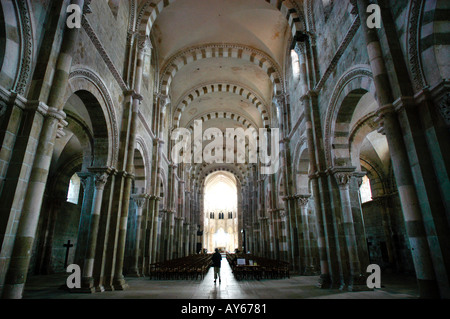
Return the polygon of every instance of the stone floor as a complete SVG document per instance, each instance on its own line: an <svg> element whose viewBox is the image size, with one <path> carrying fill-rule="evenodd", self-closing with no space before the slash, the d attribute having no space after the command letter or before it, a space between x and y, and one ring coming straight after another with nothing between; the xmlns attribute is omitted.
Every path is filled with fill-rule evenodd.
<svg viewBox="0 0 450 319"><path fill-rule="evenodd" d="M130 286L128 290L89 294L77 294L58 288L65 283L68 274L59 274L43 276L32 276L28 279L23 298L28 299L306 299L310 298L319 299L412 299L417 298L417 286L414 278L402 276L395 276L382 275L382 288L372 291L356 292L322 289L314 287L318 280L318 276L293 276L289 279L236 281L230 267L224 258L221 271L222 281L214 284L213 269L211 268L203 280L181 280L177 281L163 280L150 280L146 278L125 278Z"/></svg>

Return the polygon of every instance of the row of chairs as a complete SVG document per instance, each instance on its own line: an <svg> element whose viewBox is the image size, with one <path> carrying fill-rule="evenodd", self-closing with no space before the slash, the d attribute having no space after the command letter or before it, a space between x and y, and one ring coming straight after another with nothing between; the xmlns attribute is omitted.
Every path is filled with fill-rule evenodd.
<svg viewBox="0 0 450 319"><path fill-rule="evenodd" d="M226 258L232 269L234 275L237 280L246 280L253 279L257 280L264 279L273 279L290 278L289 269L289 263L284 261L270 259L252 255L250 254L228 254L227 252ZM240 259L245 259L245 265L238 265L237 260ZM254 261L252 266L249 261Z"/></svg>
<svg viewBox="0 0 450 319"><path fill-rule="evenodd" d="M197 280L199 278L203 279L205 275L208 271L211 265L211 254L200 254L198 255L193 255L158 263L154 263L150 265L150 279L161 280L184 280L193 279Z"/></svg>

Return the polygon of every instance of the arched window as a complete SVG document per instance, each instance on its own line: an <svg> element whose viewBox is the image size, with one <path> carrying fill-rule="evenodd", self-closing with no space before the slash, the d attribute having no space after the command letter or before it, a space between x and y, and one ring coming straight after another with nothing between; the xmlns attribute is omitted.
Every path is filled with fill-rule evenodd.
<svg viewBox="0 0 450 319"><path fill-rule="evenodd" d="M67 202L73 203L74 204L78 204L78 201L80 189L80 180L79 176L75 173L71 178L70 181L67 196Z"/></svg>
<svg viewBox="0 0 450 319"><path fill-rule="evenodd" d="M360 187L361 203L364 203L372 200L372 193L370 183L370 179L366 176L364 176L362 180L362 183Z"/></svg>
<svg viewBox="0 0 450 319"><path fill-rule="evenodd" d="M299 56L295 50L293 50L295 49L291 50L291 56L292 70L294 80L299 78L300 69Z"/></svg>

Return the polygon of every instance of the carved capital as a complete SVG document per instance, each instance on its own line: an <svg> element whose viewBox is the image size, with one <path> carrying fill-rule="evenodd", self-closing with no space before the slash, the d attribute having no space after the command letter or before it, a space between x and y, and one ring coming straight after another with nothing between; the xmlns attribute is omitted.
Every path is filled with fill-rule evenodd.
<svg viewBox="0 0 450 319"><path fill-rule="evenodd" d="M138 37L138 48L140 52L148 52L152 47L149 37L147 35L143 35L139 34Z"/></svg>
<svg viewBox="0 0 450 319"><path fill-rule="evenodd" d="M280 93L282 94L276 95L273 99L274 103L281 107L285 107L283 106L288 103L288 100L289 94L285 93Z"/></svg>
<svg viewBox="0 0 450 319"><path fill-rule="evenodd" d="M169 96L164 94L158 93L157 96L159 101L159 105L161 110L165 107L170 103L170 98Z"/></svg>
<svg viewBox="0 0 450 319"><path fill-rule="evenodd" d="M355 169L355 167L335 167L330 170L330 173L334 175L339 186L342 187L348 186L348 182L349 183L351 178L354 173Z"/></svg>
<svg viewBox="0 0 450 319"><path fill-rule="evenodd" d="M358 186L359 188L362 184L362 180L363 178L366 174L366 172L358 171L360 172L354 172L353 175L355 178L358 184Z"/></svg>
<svg viewBox="0 0 450 319"><path fill-rule="evenodd" d="M83 187L83 189L86 189L88 185L88 181L93 175L92 173L88 172L76 172L77 176L80 178L80 182Z"/></svg>
<svg viewBox="0 0 450 319"><path fill-rule="evenodd" d="M146 200L147 200L148 196L149 195L144 194L140 194L138 195L133 195L132 198L134 202L135 202L138 207L139 208L143 208Z"/></svg>
<svg viewBox="0 0 450 319"><path fill-rule="evenodd" d="M305 195L300 194L296 195L296 197L298 200L300 206L303 207L307 206L307 204L308 204L311 197L311 195Z"/></svg>
<svg viewBox="0 0 450 319"><path fill-rule="evenodd" d="M98 190L103 190L105 185L106 185L109 175L110 174L104 173L97 173L94 178L95 188Z"/></svg>

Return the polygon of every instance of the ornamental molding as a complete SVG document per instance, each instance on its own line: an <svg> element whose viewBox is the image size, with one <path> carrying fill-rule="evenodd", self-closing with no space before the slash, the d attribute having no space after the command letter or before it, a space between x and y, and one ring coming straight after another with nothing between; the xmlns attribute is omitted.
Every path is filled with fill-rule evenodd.
<svg viewBox="0 0 450 319"><path fill-rule="evenodd" d="M105 63L108 68L117 82L122 91L128 91L129 89L127 84L126 84L117 68L106 51L102 43L93 29L91 25L85 15L83 15L82 20L82 24L83 28L92 42Z"/></svg>
<svg viewBox="0 0 450 319"><path fill-rule="evenodd" d="M111 121L110 125L112 132L112 143L113 147L112 154L112 163L118 163L119 138L118 125L115 110L114 103L112 99L108 89L101 78L93 71L89 69L85 68L78 68L69 73L69 80L77 78L84 78L95 86L101 95L104 100L108 114L107 120Z"/></svg>
<svg viewBox="0 0 450 319"><path fill-rule="evenodd" d="M417 92L424 88L427 84L423 72L421 61L420 45L421 23L422 15L424 4L424 0L412 0L410 3L409 15L408 34L407 40L408 56L408 60L410 67L413 83L414 90Z"/></svg>
<svg viewBox="0 0 450 319"><path fill-rule="evenodd" d="M360 20L358 15L353 21L351 26L345 36L343 40L340 44L335 54L323 75L317 83L313 90L317 92L321 91L329 77L334 71L340 59L343 55L353 38L357 32L360 26Z"/></svg>
<svg viewBox="0 0 450 319"><path fill-rule="evenodd" d="M16 80L13 86L13 92L14 91L22 95L25 95L28 83L30 83L32 70L33 48L33 36L31 20L30 14L31 10L29 9L27 0L20 0L12 2L16 4L18 11L18 24L20 28L20 35L21 41L20 43L22 47L20 52L21 56Z"/></svg>

